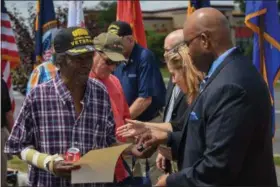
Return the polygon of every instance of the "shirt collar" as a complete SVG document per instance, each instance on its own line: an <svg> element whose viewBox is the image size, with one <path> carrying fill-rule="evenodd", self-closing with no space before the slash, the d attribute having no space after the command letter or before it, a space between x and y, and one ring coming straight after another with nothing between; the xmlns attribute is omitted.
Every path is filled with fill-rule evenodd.
<svg viewBox="0 0 280 187"><path fill-rule="evenodd" d="M64 104L68 101L72 101L72 98L70 92L66 86L62 79L59 70L58 73L57 72L56 76L54 80L53 79L55 87L57 93L62 100Z"/></svg>
<svg viewBox="0 0 280 187"><path fill-rule="evenodd" d="M236 50L236 47L234 47L230 49L225 52L216 59L212 64L208 72L207 77L209 78L217 68L224 60L235 48Z"/></svg>
<svg viewBox="0 0 280 187"><path fill-rule="evenodd" d="M134 51L137 51L138 47L138 44L135 43L130 55L128 60L127 60L126 64L130 64L133 63L133 59L135 54L136 54L138 53Z"/></svg>

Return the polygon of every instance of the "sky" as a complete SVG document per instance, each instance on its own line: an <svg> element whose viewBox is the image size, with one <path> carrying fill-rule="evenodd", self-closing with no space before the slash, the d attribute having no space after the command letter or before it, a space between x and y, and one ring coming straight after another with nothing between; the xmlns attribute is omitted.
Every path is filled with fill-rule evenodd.
<svg viewBox="0 0 280 187"><path fill-rule="evenodd" d="M141 9L144 10L157 10L170 8L174 8L187 6L188 2L187 0L183 1L141 1ZM10 12L14 6L22 13L23 17L27 17L28 15L28 4L32 4L35 5L37 1L5 1L6 5L6 7ZM99 2L100 1L84 1L84 6L88 9L94 8ZM211 1L212 6L213 5L234 5L233 1ZM68 2L69 1L54 1L54 6L56 7L60 5L61 6L67 6Z"/></svg>

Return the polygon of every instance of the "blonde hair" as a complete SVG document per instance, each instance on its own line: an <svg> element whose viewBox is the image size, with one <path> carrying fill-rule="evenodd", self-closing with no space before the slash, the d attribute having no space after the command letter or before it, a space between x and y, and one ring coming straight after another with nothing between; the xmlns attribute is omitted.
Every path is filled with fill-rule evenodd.
<svg viewBox="0 0 280 187"><path fill-rule="evenodd" d="M196 68L193 64L191 59L188 53L188 47L185 45L179 45L174 49L166 54L165 53L165 58L169 66L177 70L181 70L183 75L184 83L185 83L187 87L187 93L188 97L187 101L189 105L192 103L199 93L199 87L200 83L204 78L204 73L200 72Z"/></svg>

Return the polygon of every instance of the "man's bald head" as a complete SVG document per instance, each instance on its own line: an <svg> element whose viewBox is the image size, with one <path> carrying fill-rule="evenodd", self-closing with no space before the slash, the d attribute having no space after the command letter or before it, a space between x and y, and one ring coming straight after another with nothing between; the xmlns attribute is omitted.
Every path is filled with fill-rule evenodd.
<svg viewBox="0 0 280 187"><path fill-rule="evenodd" d="M230 30L229 23L227 19L219 10L212 8L201 8L197 10L187 18L187 21L185 22L184 29L184 34L186 34L185 32L190 30L197 33L202 32L206 30L208 31L217 33L222 31L228 33L222 33L225 34L229 34L230 36Z"/></svg>
<svg viewBox="0 0 280 187"><path fill-rule="evenodd" d="M176 30L168 34L165 39L164 44L164 50L167 51L168 51L178 45L185 40L184 39L183 29L179 29L177 30Z"/></svg>
<svg viewBox="0 0 280 187"><path fill-rule="evenodd" d="M212 8L200 8L191 14L187 19L184 25L183 34L184 32L184 39L189 47L190 53L193 58L194 62L198 66L197 68L203 71L207 72L209 67L215 59L227 50L233 46L231 38L229 23L227 19L221 12L216 9ZM205 65L205 62L207 66L201 68L201 65Z"/></svg>

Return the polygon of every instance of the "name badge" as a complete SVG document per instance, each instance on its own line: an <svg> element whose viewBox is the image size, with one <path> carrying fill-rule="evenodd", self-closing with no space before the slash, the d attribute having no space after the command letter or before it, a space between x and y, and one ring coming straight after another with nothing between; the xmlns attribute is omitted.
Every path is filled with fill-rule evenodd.
<svg viewBox="0 0 280 187"><path fill-rule="evenodd" d="M128 77L132 78L136 77L136 74L128 74Z"/></svg>

